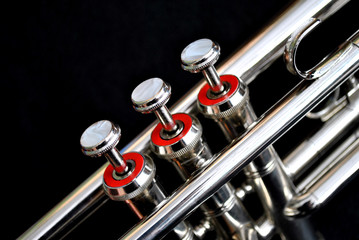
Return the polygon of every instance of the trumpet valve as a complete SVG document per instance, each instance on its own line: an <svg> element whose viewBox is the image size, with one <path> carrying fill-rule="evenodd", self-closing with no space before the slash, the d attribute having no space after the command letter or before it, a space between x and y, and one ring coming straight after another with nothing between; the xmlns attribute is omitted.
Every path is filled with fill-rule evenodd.
<svg viewBox="0 0 359 240"><path fill-rule="evenodd" d="M153 180L155 173L155 168L152 161L146 160L142 154L136 152L132 152L122 155L115 146L117 145L121 136L121 129L110 121L106 120L102 120L93 124L85 130L81 137L80 142L83 153L88 156L95 157L105 156L110 164L106 169L103 176L103 186L106 193L112 200L123 201L133 198L143 192L150 184Z"/></svg>
<svg viewBox="0 0 359 240"><path fill-rule="evenodd" d="M154 112L156 115L160 123L155 127L151 135L150 145L154 153L161 158L171 161L174 159L181 161L180 158L187 158L194 155L199 146L202 146L202 128L197 118L184 113L171 114L165 104L169 99L171 92L170 84L165 83L161 78L153 78L143 82L135 88L132 94L132 100L135 110L144 113ZM171 123L172 128L168 128L169 123Z"/></svg>
<svg viewBox="0 0 359 240"><path fill-rule="evenodd" d="M224 87L216 70L214 67L214 65L217 61L220 55L220 46L215 42L209 39L200 39L195 41L190 44L183 50L181 55L182 67L185 70L193 73L202 72L208 83L210 87L211 91L218 94L224 91Z"/></svg>

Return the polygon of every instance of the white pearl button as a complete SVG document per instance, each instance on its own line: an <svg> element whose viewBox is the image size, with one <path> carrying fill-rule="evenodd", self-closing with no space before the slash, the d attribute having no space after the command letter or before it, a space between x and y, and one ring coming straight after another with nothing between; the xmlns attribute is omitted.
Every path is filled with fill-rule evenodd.
<svg viewBox="0 0 359 240"><path fill-rule="evenodd" d="M146 102L154 98L160 91L163 85L163 81L159 78L152 78L143 82L136 87L133 91L131 97L133 101L138 103L145 102Z"/></svg>
<svg viewBox="0 0 359 240"><path fill-rule="evenodd" d="M105 140L105 139L109 134L112 128L112 124L110 121L106 120L102 120L93 124L85 130L81 137L80 142L83 147L92 147L96 146Z"/></svg>
<svg viewBox="0 0 359 240"><path fill-rule="evenodd" d="M190 64L195 62L201 59L212 49L213 43L210 39L200 39L188 45L183 51L181 55L181 58L184 63L186 63Z"/></svg>

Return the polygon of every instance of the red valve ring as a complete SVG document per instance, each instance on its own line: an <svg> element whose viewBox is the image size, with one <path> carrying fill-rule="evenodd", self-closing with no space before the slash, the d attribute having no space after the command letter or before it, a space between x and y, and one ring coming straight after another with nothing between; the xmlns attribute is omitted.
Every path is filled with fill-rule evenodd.
<svg viewBox="0 0 359 240"><path fill-rule="evenodd" d="M191 117L187 114L181 113L180 113L172 115L174 121L181 121L183 124L183 129L181 133L175 137L171 139L165 139L161 138L161 134L160 134L163 127L160 123L156 126L151 135L151 139L154 144L158 146L168 146L173 144L177 142L183 138L188 133L192 126L192 121Z"/></svg>
<svg viewBox="0 0 359 240"><path fill-rule="evenodd" d="M113 188L117 188L125 186L134 180L139 174L143 168L144 164L144 158L140 153L134 152L130 152L123 155L122 156L125 162L129 160L131 160L135 162L135 168L131 174L125 178L120 180L117 180L113 178L113 173L114 169L112 165L110 163L108 166L105 171L103 176L105 184ZM128 162L127 165L129 165Z"/></svg>
<svg viewBox="0 0 359 240"><path fill-rule="evenodd" d="M225 82L229 83L230 87L229 91L224 95L216 99L212 99L208 98L207 93L209 91L210 87L208 83L199 91L198 98L199 102L203 105L208 106L215 105L231 97L234 92L238 89L239 85L239 81L237 77L233 75L224 75L220 76L221 83Z"/></svg>

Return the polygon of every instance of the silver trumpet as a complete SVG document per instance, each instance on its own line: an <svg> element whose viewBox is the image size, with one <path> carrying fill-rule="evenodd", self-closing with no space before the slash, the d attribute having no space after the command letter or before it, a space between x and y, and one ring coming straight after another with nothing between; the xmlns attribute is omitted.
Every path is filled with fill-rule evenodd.
<svg viewBox="0 0 359 240"><path fill-rule="evenodd" d="M107 203L109 199L125 203L139 219L138 223L124 234L121 239L254 239L323 239L322 235L310 217L325 205L354 177L359 168L359 80L354 76L359 67L359 30L343 39L342 43L317 64L308 70L302 70L297 59L297 50L302 40L324 21L349 2L344 0L295 1L269 25L216 69L215 64L220 56L220 44L206 38L196 40L183 49L181 56L182 68L191 73L202 73L204 78L170 108L165 106L171 95L170 82L159 78L148 79L136 87L131 95L134 109L142 114L154 113L158 119L122 149L118 150L116 146L120 140L121 130L115 123L105 120L97 122L86 129L81 138L82 151L86 156L106 158L110 164L106 163L68 196L22 235L18 239L55 238L66 233L74 222L80 222L94 210ZM283 55L287 70L298 78L298 84L261 116L257 117L249 91L252 82L276 60ZM276 144L305 120L320 122L320 128L304 139L285 156L276 150ZM167 192L157 179L156 165L170 162L184 182L173 192ZM216 129L222 139L212 138L209 129ZM255 197L256 201L248 205L248 199Z"/></svg>

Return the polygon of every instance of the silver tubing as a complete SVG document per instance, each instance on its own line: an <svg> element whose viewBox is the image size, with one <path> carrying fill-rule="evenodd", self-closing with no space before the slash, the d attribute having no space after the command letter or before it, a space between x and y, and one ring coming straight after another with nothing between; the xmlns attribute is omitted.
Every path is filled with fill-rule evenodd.
<svg viewBox="0 0 359 240"><path fill-rule="evenodd" d="M272 145L271 145L266 149L255 159L246 166L244 170L248 178L248 180L255 189L263 205L265 211L265 215L272 221L276 227L275 231L283 237L283 239L313 239L313 240L317 238L315 231L307 219L300 219L294 222L287 219L282 213L287 203L296 193L295 187L289 176L285 173L283 165L280 158ZM257 118L250 104L248 103L242 107L242 111L247 113L240 116L246 116L241 122L245 123L244 127L247 128L247 125L254 123Z"/></svg>
<svg viewBox="0 0 359 240"><path fill-rule="evenodd" d="M281 57L286 43L292 33L299 27L305 23L308 19L313 17L321 19L323 21L343 7L350 0L313 0L303 1L299 0L293 2L289 7L272 22L268 25L252 39L239 49L219 67L217 69L218 75L231 74L237 76L247 84L250 84L255 78L259 74L269 67L275 60ZM195 104L197 99L197 94L204 85L206 81L203 79L197 84L191 90L176 103L171 112L190 112Z"/></svg>
<svg viewBox="0 0 359 240"><path fill-rule="evenodd" d="M233 74L241 77L248 85L257 75L263 71L281 55L286 41L294 30L309 17L319 17L322 21L337 11L346 4L350 0L326 0L322 1L314 0L309 1L295 1L274 21L266 27L252 40L247 43L230 58L221 65L218 69L218 74ZM80 216L84 211L97 203L102 203L107 200L102 187L102 174L107 166L107 163L101 167L78 187L46 214L23 234L18 239L38 239L42 237L50 236L66 227L74 219ZM181 112L189 112L193 110L196 102L198 92L205 83L204 78L200 83L193 87L189 92L176 102L172 109L172 113ZM148 148L150 135L156 123L155 122L150 125L126 146L119 151L123 154L132 151L136 151L140 152Z"/></svg>
<svg viewBox="0 0 359 240"><path fill-rule="evenodd" d="M339 137L345 134L345 133L356 120L358 120L359 114L359 98L358 93L352 96L348 96L349 102L347 106L329 120L311 137L304 141L289 154L283 161L285 168L286 173L294 180L300 177L316 160L320 158L333 143L333 142L341 138Z"/></svg>
<svg viewBox="0 0 359 240"><path fill-rule="evenodd" d="M318 237L311 223L306 219L297 219L296 221L292 221L282 214L286 205L296 194L296 190L294 185L290 178L285 174L281 160L272 145L270 146L266 149L244 169L247 175L249 180L253 185L262 203L265 210L265 215L274 222L276 232L284 239L295 239L299 240L304 239L317 239Z"/></svg>
<svg viewBox="0 0 359 240"><path fill-rule="evenodd" d="M319 181L322 177L324 175L335 165L339 163L343 158L344 155L345 157L345 153L349 148L353 148L353 144L359 139L359 128L353 133L342 143L326 158L322 161L320 165L313 170L309 175L299 183L297 187L300 192L303 192L310 188Z"/></svg>
<svg viewBox="0 0 359 240"><path fill-rule="evenodd" d="M134 213L141 219L145 215L149 214L152 210L166 198L166 194L161 185L157 182L155 178L153 178L149 186L145 189L137 196L129 200L132 203L128 205ZM173 232L179 239L184 240L189 240L198 239L194 235L193 228L187 221L183 221L174 227ZM153 164L152 160L147 159L147 162Z"/></svg>
<svg viewBox="0 0 359 240"><path fill-rule="evenodd" d="M263 71L276 59L282 55L285 44L290 36L290 35L311 18L318 18L323 21L338 10L347 3L349 2L349 0L339 1L321 0L313 1L297 1L286 10L282 16L275 21L249 43L243 47L219 69L219 74L232 74L238 76L247 84L253 81L256 76Z"/></svg>
<svg viewBox="0 0 359 240"><path fill-rule="evenodd" d="M343 109L324 124L311 138L304 141L284 160L284 169L289 176L294 180L298 179L307 168L314 163L315 160L320 158L323 154L329 150L331 145L336 144L332 141L337 141L343 135L351 129L350 125L354 125L359 116L359 98L358 89L353 89L355 93L348 95L349 102ZM310 187L320 180L330 167L339 161L336 159L354 142L359 138L359 129L358 129L348 137L331 155L321 162L319 166L314 170L312 170L297 186L297 190L302 191ZM242 186L236 189L236 194L239 199L243 200L247 194L254 192L253 187L246 182Z"/></svg>
<svg viewBox="0 0 359 240"><path fill-rule="evenodd" d="M208 218L213 219L220 224L221 228L228 234L227 238L247 240L252 240L259 239L255 228L253 219L249 215L247 211L240 200L236 197L234 187L229 183L222 186L217 192L204 203L203 210ZM201 141L200 144L200 148L195 149L192 154L192 156L187 156L187 162L192 162L193 166L185 165L180 168L178 163L174 164L178 171L182 171L181 175L185 176L184 180L191 176L195 170L204 168L212 160L212 155L206 143ZM203 161L202 165L197 163Z"/></svg>
<svg viewBox="0 0 359 240"><path fill-rule="evenodd" d="M267 218L266 216L263 216L257 220L256 223L255 227L258 235L262 238L260 239L269 239L274 236L275 232L275 227L272 221Z"/></svg>
<svg viewBox="0 0 359 240"><path fill-rule="evenodd" d="M217 237L229 238L247 240L259 239L254 227L254 223L247 211L234 193L234 189L231 184L227 183L220 188L217 192L204 203L201 207L206 219L213 225L214 231L211 235L217 235ZM157 146L152 137L151 146L152 150L158 157L171 162L185 181L195 172L199 169L203 169L206 165L210 163L213 156L207 144L202 138L202 127L198 119L192 116L188 115L192 122L190 131L183 136L178 142L171 142L169 145Z"/></svg>
<svg viewBox="0 0 359 240"><path fill-rule="evenodd" d="M310 187L305 187L302 193L296 196L289 202L284 210L285 216L297 218L305 216L316 210L330 200L348 180L358 172L359 168L359 138L350 145L344 144L346 149L340 148L341 154L336 153L335 151L334 156L329 156L328 160L326 160L324 166L320 166L315 172L322 171L313 179L314 183L308 183ZM315 178L320 178L320 181L319 181ZM303 187L304 183L300 185Z"/></svg>
<svg viewBox="0 0 359 240"><path fill-rule="evenodd" d="M89 207L92 207L103 204L110 199L106 196L102 187L102 177L104 169L106 168L108 164L106 164L93 174L64 199L59 203L50 211L17 239L37 239L42 238L46 239L50 238L62 230L72 221L78 216L85 213Z"/></svg>
<svg viewBox="0 0 359 240"><path fill-rule="evenodd" d="M242 170L247 164L253 160L265 149L272 144L302 118L322 100L322 99L333 91L349 77L354 74L359 66L359 48L353 44L349 44L348 49L339 63L329 72L312 83L303 81L298 85L285 97L270 110L240 139L236 139L228 146L201 172L189 180L160 207L148 217L144 219L123 237L123 239L157 239L165 234L180 221L187 216L209 197L217 191L221 186L227 182Z"/></svg>

